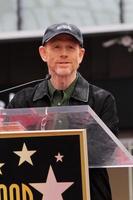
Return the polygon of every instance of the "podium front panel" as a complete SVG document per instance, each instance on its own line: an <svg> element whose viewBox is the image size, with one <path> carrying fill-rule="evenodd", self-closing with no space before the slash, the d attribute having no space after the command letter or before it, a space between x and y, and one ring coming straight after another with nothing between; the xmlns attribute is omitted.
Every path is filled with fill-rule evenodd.
<svg viewBox="0 0 133 200"><path fill-rule="evenodd" d="M0 155L0 199L7 200L7 199L38 200L43 199L54 200L74 200L72 199L81 200L90 200L89 184L88 165L87 147L86 138L86 130L65 130L63 131L37 131L5 132L0 134L0 152L2 152Z"/></svg>

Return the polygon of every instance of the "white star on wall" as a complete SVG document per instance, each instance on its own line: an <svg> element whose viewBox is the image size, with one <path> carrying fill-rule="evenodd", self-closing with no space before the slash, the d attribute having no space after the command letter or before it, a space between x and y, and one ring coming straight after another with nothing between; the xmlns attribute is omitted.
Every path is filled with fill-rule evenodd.
<svg viewBox="0 0 133 200"><path fill-rule="evenodd" d="M4 164L5 163L0 163L0 175L2 175L2 173L1 169Z"/></svg>
<svg viewBox="0 0 133 200"><path fill-rule="evenodd" d="M31 150L31 151L27 149L26 144L24 143L21 151L14 151L14 153L18 155L20 158L18 166L19 165L20 165L25 162L27 162L32 165L33 165L31 158L31 157L36 151L35 150Z"/></svg>
<svg viewBox="0 0 133 200"><path fill-rule="evenodd" d="M68 189L74 182L57 182L52 167L50 166L48 173L48 174L47 178L46 183L30 183L30 185L41 193L43 194L42 200L63 200L62 195L62 193Z"/></svg>
<svg viewBox="0 0 133 200"><path fill-rule="evenodd" d="M61 155L59 151L57 155L55 155L56 161L57 162L61 161L62 162L63 162L62 157L63 159L64 155Z"/></svg>

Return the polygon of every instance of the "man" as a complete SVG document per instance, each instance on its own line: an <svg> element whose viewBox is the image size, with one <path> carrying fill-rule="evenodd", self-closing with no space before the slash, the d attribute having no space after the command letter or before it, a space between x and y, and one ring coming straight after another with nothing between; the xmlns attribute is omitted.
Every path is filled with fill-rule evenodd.
<svg viewBox="0 0 133 200"><path fill-rule="evenodd" d="M116 111L115 101L112 95L108 92L102 89L88 83L77 71L83 59L85 51L83 47L83 39L82 35L80 31L75 25L65 23L61 23L52 25L46 29L43 37L42 44L39 48L39 52L41 57L43 61L47 63L48 71L51 76L51 80L46 80L38 84L34 87L30 87L18 92L9 104L8 108L40 107L70 105L90 105L92 108L106 124L115 134L117 131L117 126L118 120L117 116ZM106 169L89 169L90 177L90 184L91 200L111 200L111 194L108 177Z"/></svg>

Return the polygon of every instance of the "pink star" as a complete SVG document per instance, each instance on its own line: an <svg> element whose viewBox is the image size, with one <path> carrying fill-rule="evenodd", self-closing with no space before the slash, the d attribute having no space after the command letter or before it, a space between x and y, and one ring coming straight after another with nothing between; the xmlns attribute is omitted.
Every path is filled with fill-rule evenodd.
<svg viewBox="0 0 133 200"><path fill-rule="evenodd" d="M74 182L57 182L52 167L50 166L48 173L48 174L47 178L46 183L30 183L30 185L41 193L43 194L42 200L63 200L62 195L62 193L70 187Z"/></svg>
<svg viewBox="0 0 133 200"><path fill-rule="evenodd" d="M60 161L63 162L62 157L63 159L64 155L61 155L58 151L58 155L55 155L56 161L56 162Z"/></svg>

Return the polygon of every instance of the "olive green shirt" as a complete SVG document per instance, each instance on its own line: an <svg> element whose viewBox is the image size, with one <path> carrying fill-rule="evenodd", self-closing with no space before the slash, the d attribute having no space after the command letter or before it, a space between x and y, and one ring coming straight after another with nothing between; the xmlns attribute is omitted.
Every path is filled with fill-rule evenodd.
<svg viewBox="0 0 133 200"><path fill-rule="evenodd" d="M48 86L50 97L51 106L65 106L69 104L69 100L73 92L77 79L78 78L76 78L67 89L63 91L64 90L56 90L52 84L51 83L49 79L48 84Z"/></svg>

